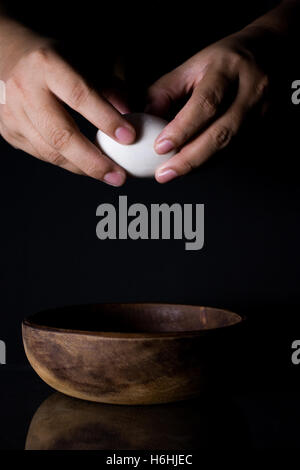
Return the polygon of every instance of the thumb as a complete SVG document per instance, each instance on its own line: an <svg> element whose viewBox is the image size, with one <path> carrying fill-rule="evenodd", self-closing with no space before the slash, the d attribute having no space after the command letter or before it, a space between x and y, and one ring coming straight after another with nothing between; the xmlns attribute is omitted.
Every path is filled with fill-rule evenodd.
<svg viewBox="0 0 300 470"><path fill-rule="evenodd" d="M128 104L129 94L125 81L117 77L112 77L110 85L99 90L104 97L121 113L119 114L125 114L130 113L130 108Z"/></svg>
<svg viewBox="0 0 300 470"><path fill-rule="evenodd" d="M179 67L174 70L166 74L159 79L153 84L149 88L147 92L147 103L145 108L145 112L156 115L161 116L166 115L170 108L172 103L176 100L184 96L186 94L184 81L182 79L182 69Z"/></svg>
<svg viewBox="0 0 300 470"><path fill-rule="evenodd" d="M109 88L105 88L107 89L102 90L102 94L106 99L111 104L118 110L120 114L125 114L130 113L130 109L127 103L127 101L126 97L122 91L118 89Z"/></svg>

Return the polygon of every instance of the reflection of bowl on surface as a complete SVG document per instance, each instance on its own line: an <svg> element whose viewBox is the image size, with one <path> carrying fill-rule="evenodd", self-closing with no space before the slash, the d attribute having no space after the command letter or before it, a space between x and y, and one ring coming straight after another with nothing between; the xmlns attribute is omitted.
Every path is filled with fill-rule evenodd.
<svg viewBox="0 0 300 470"><path fill-rule="evenodd" d="M146 404L161 403L185 399L195 396L203 389L207 374L213 375L213 367L231 344L232 339L243 323L241 316L231 312L214 308L169 304L99 304L86 306L68 307L36 314L23 321L23 342L28 359L32 366L44 381L57 390L74 397L107 403L122 404Z"/></svg>
<svg viewBox="0 0 300 470"><path fill-rule="evenodd" d="M88 402L68 397L59 393L55 393L45 400L40 406L33 417L28 431L25 448L29 450L160 450L188 450L209 447L227 447L234 445L243 448L248 439L245 433L245 424L238 408L229 397L203 394L196 400L185 401L161 405L143 406L118 406Z"/></svg>

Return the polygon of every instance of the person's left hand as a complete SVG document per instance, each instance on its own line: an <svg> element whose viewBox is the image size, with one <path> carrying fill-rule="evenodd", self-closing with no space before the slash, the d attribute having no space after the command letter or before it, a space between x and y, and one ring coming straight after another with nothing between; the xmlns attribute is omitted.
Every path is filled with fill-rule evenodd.
<svg viewBox="0 0 300 470"><path fill-rule="evenodd" d="M164 154L174 148L179 150L177 154L157 169L156 178L158 182L164 183L189 172L200 165L217 151L225 147L239 131L242 125L250 115L262 116L267 109L268 101L269 77L260 67L257 62L255 53L246 47L243 35L237 33L222 40L206 48L178 67L155 82L148 90L148 104L145 111L160 116L164 116L173 104L185 97L191 95L186 103L171 122L166 126L156 140L155 149L157 153Z"/></svg>

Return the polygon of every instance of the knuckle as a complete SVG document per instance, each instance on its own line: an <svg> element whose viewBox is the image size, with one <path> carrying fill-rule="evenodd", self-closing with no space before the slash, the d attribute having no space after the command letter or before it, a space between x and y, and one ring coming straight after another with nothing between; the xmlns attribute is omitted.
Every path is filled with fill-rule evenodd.
<svg viewBox="0 0 300 470"><path fill-rule="evenodd" d="M70 96L70 100L73 106L77 108L81 106L87 99L91 92L91 90L87 84L80 80L78 80L73 86L71 90Z"/></svg>
<svg viewBox="0 0 300 470"><path fill-rule="evenodd" d="M48 59L50 52L46 47L33 50L24 55L13 69L10 78L7 80L6 87L7 94L15 94L17 90L23 93L31 87L33 74L37 71L42 69L42 68Z"/></svg>
<svg viewBox="0 0 300 470"><path fill-rule="evenodd" d="M24 91L24 85L21 74L14 73L9 79L6 84L6 93L8 97L11 97L16 96L16 93L21 92L23 95Z"/></svg>
<svg viewBox="0 0 300 470"><path fill-rule="evenodd" d="M208 93L205 95L201 95L198 97L199 101L199 105L201 109L205 112L205 114L211 117L215 115L216 114L219 101L217 98L216 94L212 92L213 93Z"/></svg>
<svg viewBox="0 0 300 470"><path fill-rule="evenodd" d="M20 148L16 146L19 144L17 142L17 135L15 135L13 131L11 131L8 129L5 128L1 130L1 134L5 141L7 142L15 148Z"/></svg>
<svg viewBox="0 0 300 470"><path fill-rule="evenodd" d="M173 125L169 127L168 135L172 140L175 145L176 148L180 148L185 142L187 142L196 131L198 127L197 124L192 123L194 122L189 122L188 125L185 125L175 118L175 121Z"/></svg>
<svg viewBox="0 0 300 470"><path fill-rule="evenodd" d="M232 130L228 127L226 126L221 126L211 131L211 138L214 146L217 150L222 148L228 145L232 138L233 134Z"/></svg>
<svg viewBox="0 0 300 470"><path fill-rule="evenodd" d="M184 157L186 158L182 158L180 163L181 169L181 174L186 174L190 172L195 169L195 165L193 163L192 159L188 158L190 157Z"/></svg>
<svg viewBox="0 0 300 470"><path fill-rule="evenodd" d="M231 62L234 67L239 67L243 64L244 64L247 59L247 57L244 52L238 51L233 51L230 57Z"/></svg>
<svg viewBox="0 0 300 470"><path fill-rule="evenodd" d="M103 179L104 176L107 171L103 171L105 170L98 164L100 163L90 163L92 164L88 164L84 170L87 175L94 178L99 179Z"/></svg>
<svg viewBox="0 0 300 470"><path fill-rule="evenodd" d="M32 64L39 65L46 63L49 57L49 52L48 48L44 47L40 47L40 48L34 50L29 54L28 58Z"/></svg>
<svg viewBox="0 0 300 470"><path fill-rule="evenodd" d="M72 138L73 134L74 133L72 129L68 128L54 128L50 133L50 143L56 150L61 151L65 149L69 144Z"/></svg>
<svg viewBox="0 0 300 470"><path fill-rule="evenodd" d="M54 165L59 166L61 166L65 161L65 159L59 152L55 151L49 151L45 156L45 157L48 161Z"/></svg>
<svg viewBox="0 0 300 470"><path fill-rule="evenodd" d="M17 100L26 100L30 99L30 93L31 81L29 75L23 74L19 71L15 71L9 79L6 84L6 99L7 103L15 102Z"/></svg>
<svg viewBox="0 0 300 470"><path fill-rule="evenodd" d="M8 130L4 128L1 128L1 135L8 143L10 140L10 134Z"/></svg>
<svg viewBox="0 0 300 470"><path fill-rule="evenodd" d="M237 49L239 50L229 50L225 56L226 58L226 65L231 74L238 74L240 70L242 70L246 68L253 60L252 56L251 55L248 51L241 49Z"/></svg>
<svg viewBox="0 0 300 470"><path fill-rule="evenodd" d="M252 56L251 52L247 49L241 48L236 49L238 50L233 50L230 55L230 57L232 64L239 67L241 65L243 65L249 62L250 61L252 61Z"/></svg>
<svg viewBox="0 0 300 470"><path fill-rule="evenodd" d="M224 52L223 56L223 60L228 67L229 71L234 72L235 72L243 65L245 61L245 57L239 51L233 50L227 50L227 48Z"/></svg>

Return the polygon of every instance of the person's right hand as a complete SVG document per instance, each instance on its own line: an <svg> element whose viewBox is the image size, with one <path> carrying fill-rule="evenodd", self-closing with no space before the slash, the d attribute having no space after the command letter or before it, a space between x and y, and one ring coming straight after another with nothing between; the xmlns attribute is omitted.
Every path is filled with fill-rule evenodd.
<svg viewBox="0 0 300 470"><path fill-rule="evenodd" d="M82 134L61 102L65 103L111 137L123 144L131 144L135 138L135 130L109 101L88 86L86 82L52 49L50 41L39 38L25 28L15 25L16 31L12 32L15 22L1 29L0 48L1 55L0 78L6 84L6 103L0 105L0 132L6 141L16 148L21 149L38 158L52 163L75 173L87 175L115 186L121 186L126 178L126 172L106 156Z"/></svg>

